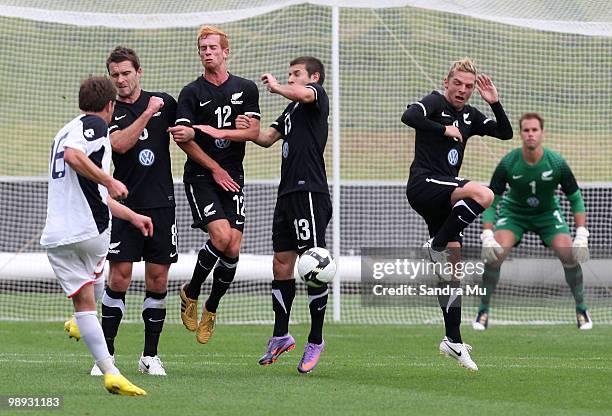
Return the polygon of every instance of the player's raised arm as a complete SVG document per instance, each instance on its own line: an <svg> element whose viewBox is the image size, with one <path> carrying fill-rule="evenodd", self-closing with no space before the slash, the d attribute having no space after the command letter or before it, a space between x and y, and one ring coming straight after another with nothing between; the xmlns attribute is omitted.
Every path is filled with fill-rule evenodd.
<svg viewBox="0 0 612 416"><path fill-rule="evenodd" d="M462 135L457 127L453 125L446 126L436 121L431 120L429 117L437 111L439 111L439 100L437 100L430 94L419 101L409 105L403 114L401 119L403 123L415 129L442 135L451 138L456 138L460 141L463 141Z"/></svg>
<svg viewBox="0 0 612 416"><path fill-rule="evenodd" d="M265 131L261 131L257 139L252 141L262 147L266 147L266 148L270 147L277 141L281 138L280 134L275 128L270 127Z"/></svg>
<svg viewBox="0 0 612 416"><path fill-rule="evenodd" d="M239 128L236 125L236 129L218 129L209 125L193 125L193 128L215 139L225 139L236 142L256 141L259 133L260 126L260 122L258 118L252 117L247 128ZM241 116L249 117L249 113Z"/></svg>
<svg viewBox="0 0 612 416"><path fill-rule="evenodd" d="M257 138L253 139L252 141L262 147L268 148L281 138L281 135L275 128L271 127L266 130L267 131L260 130ZM245 115L239 115L236 120L236 129L245 129L249 127L253 118Z"/></svg>
<svg viewBox="0 0 612 416"><path fill-rule="evenodd" d="M415 129L420 129L440 134L444 134L445 127L443 124L433 121L428 117L438 110L439 104L437 100L430 94L430 95L424 97L420 100L409 105L403 114L401 119L404 124Z"/></svg>
<svg viewBox="0 0 612 416"><path fill-rule="evenodd" d="M110 196L115 199L123 199L127 197L128 191L124 184L107 174L90 160L81 150L69 147L66 147L64 153L64 159L66 163L80 175L106 187L108 190Z"/></svg>
<svg viewBox="0 0 612 416"><path fill-rule="evenodd" d="M268 91L272 93L281 95L291 101L295 101L303 103L311 103L315 101L317 97L316 89L310 86L305 86L290 82L287 84L280 84L274 76L270 73L262 74L261 79ZM292 73L290 73L289 75L291 80ZM299 74L295 75L299 77Z"/></svg>
<svg viewBox="0 0 612 416"><path fill-rule="evenodd" d="M499 100L498 92L490 77L480 73L477 78L476 83L477 89L481 96L490 106L495 116L495 120L483 116L482 121L479 121L479 125L475 127L475 134L482 135L486 135L503 140L510 140L513 136L513 132L511 124Z"/></svg>
<svg viewBox="0 0 612 416"><path fill-rule="evenodd" d="M118 47L113 53L107 62L107 70L117 89L118 100L128 104L133 104L140 98L142 91L140 84L140 78L142 74L142 69L139 65L138 59L131 49ZM120 154L125 153L134 147L150 119L161 110L164 105L163 98L153 96L149 99L147 107L143 113L134 121L123 109L115 112L109 126L110 140L113 151Z"/></svg>
<svg viewBox="0 0 612 416"><path fill-rule="evenodd" d="M119 124L126 115L115 114L109 128L111 145L113 150L118 153L123 154L131 149L138 141L140 136L151 118L164 107L164 100L160 97L152 96L149 100L146 110L131 124L124 128Z"/></svg>

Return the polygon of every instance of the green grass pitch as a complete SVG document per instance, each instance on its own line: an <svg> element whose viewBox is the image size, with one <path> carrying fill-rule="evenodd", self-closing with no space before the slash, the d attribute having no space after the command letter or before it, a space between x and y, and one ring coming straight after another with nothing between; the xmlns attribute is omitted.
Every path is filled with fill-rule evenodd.
<svg viewBox="0 0 612 416"><path fill-rule="evenodd" d="M612 403L609 392L612 369L609 327L599 326L588 332L580 332L573 326L498 326L477 334L464 325L464 340L474 346L472 355L480 368L479 373L470 373L457 365L456 361L438 355L437 346L443 334L442 326L398 326L326 325L325 336L328 346L318 367L309 375L298 375L296 368L308 330L306 324L292 327L298 346L269 368L257 365L271 331L269 326L220 325L209 345L197 345L194 335L177 324L166 325L160 344L160 354L169 375L163 378L141 375L136 369L142 345L142 324L123 324L116 342L118 366L128 378L148 391L148 397L137 398L114 396L105 392L101 379L88 376L92 361L84 345L68 339L59 322L47 323L1 322L0 329L0 396L63 396L64 404L60 410L13 411L0 407L0 414L122 415L231 414L350 414L487 415L522 414L544 415L609 414Z"/></svg>

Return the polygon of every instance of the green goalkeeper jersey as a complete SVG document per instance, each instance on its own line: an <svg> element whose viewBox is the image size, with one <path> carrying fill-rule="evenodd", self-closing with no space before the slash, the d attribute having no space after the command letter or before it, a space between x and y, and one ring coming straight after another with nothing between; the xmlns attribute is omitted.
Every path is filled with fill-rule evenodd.
<svg viewBox="0 0 612 416"><path fill-rule="evenodd" d="M490 188L496 196L495 201L499 201L499 197L506 191L506 184L510 187L502 198L500 210L508 214L522 215L529 216L559 209L559 200L555 193L559 185L567 196L580 195L577 182L569 166L560 154L545 148L543 156L536 164L530 165L523 159L521 147L513 150L503 157L495 170L490 183ZM496 209L495 202L484 212L483 222L494 222Z"/></svg>

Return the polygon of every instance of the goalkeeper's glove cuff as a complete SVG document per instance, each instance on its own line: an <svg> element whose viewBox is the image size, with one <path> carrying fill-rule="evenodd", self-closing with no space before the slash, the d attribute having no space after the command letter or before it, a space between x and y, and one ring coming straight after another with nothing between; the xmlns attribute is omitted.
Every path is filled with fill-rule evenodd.
<svg viewBox="0 0 612 416"><path fill-rule="evenodd" d="M582 263L588 261L590 257L588 246L588 240L589 234L588 230L584 227L578 227L576 230L576 236L572 244L573 248L573 254L575 259L578 263Z"/></svg>
<svg viewBox="0 0 612 416"><path fill-rule="evenodd" d="M484 229L481 235L482 245L481 256L486 263L497 262L499 254L503 253L503 250L499 243L495 240L493 231L489 229Z"/></svg>
<svg viewBox="0 0 612 416"><path fill-rule="evenodd" d="M583 238L587 239L590 235L590 234L586 227L582 226L576 228L576 238Z"/></svg>
<svg viewBox="0 0 612 416"><path fill-rule="evenodd" d="M481 241L483 242L492 238L494 238L494 234L493 230L489 229L484 229L480 237Z"/></svg>

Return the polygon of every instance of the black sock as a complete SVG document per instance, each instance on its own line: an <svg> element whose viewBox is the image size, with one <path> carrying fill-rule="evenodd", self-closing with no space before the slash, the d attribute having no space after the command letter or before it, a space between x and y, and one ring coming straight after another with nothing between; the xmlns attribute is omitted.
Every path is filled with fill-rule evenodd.
<svg viewBox="0 0 612 416"><path fill-rule="evenodd" d="M162 293L151 292L147 290L143 304L142 316L144 321L145 333L143 356L150 356L152 357L157 355L157 349L161 332L162 331L166 314L166 299L167 291Z"/></svg>
<svg viewBox="0 0 612 416"><path fill-rule="evenodd" d="M201 289L201 287L220 256L221 256L221 252L214 247L211 240L208 240L199 252L198 257L192 276L191 280L185 288L186 296L192 299L198 299Z"/></svg>
<svg viewBox="0 0 612 416"><path fill-rule="evenodd" d="M101 309L102 315L101 324L104 334L108 350L111 355L114 355L114 340L118 332L119 326L125 311L125 298L126 292L117 292L112 290L107 286L103 295Z"/></svg>
<svg viewBox="0 0 612 416"><path fill-rule="evenodd" d="M235 277L237 264L239 259L238 257L232 258L222 255L221 255L213 273L213 282L210 295L206 302L206 308L209 312L216 313L220 301L230 286Z"/></svg>
<svg viewBox="0 0 612 416"><path fill-rule="evenodd" d="M272 336L284 336L289 332L288 329L291 309L293 301L295 297L296 285L295 279L291 279L287 280L272 280L272 297L273 309L275 313L274 331Z"/></svg>
<svg viewBox="0 0 612 416"><path fill-rule="evenodd" d="M328 287L325 283L321 288L315 288L309 287L307 288L309 299L309 307L311 318L311 329L308 338L308 342L316 344L321 344L323 341L322 336L322 332L328 297Z"/></svg>
<svg viewBox="0 0 612 416"><path fill-rule="evenodd" d="M478 217L485 209L484 207L479 204L474 200L470 198L466 198L456 202L452 209L451 213L441 228L435 236L431 247L438 248L445 248L448 242L455 240L461 231L462 231Z"/></svg>
<svg viewBox="0 0 612 416"><path fill-rule="evenodd" d="M445 334L449 341L453 343L462 343L460 328L461 320L461 296L456 296L452 295L448 296L444 295L440 295L438 298L439 304L443 313L445 328ZM460 282L455 281L444 283L440 283L439 288L445 288L458 289L460 286Z"/></svg>

